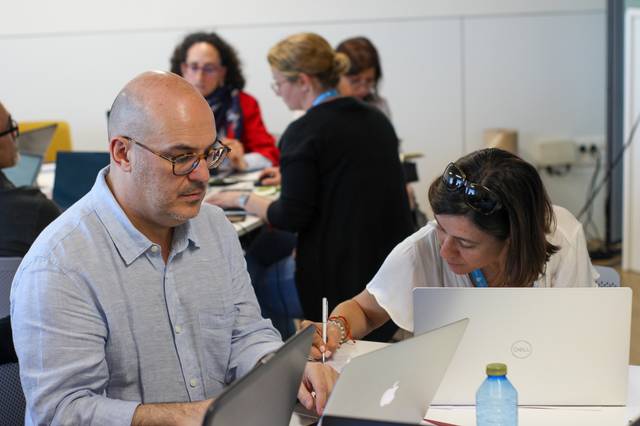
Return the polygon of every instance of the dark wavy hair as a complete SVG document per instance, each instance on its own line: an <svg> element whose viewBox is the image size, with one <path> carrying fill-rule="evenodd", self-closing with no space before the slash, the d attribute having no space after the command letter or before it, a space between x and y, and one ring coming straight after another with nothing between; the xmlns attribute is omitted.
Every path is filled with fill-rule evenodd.
<svg viewBox="0 0 640 426"><path fill-rule="evenodd" d="M226 67L225 85L233 89L237 89L242 90L245 85L245 79L242 73L240 61L234 48L215 33L197 32L186 36L184 40L176 47L170 60L171 72L182 76L181 66L186 60L188 49L196 43L204 42L209 44L215 48L219 53L221 60L221 65Z"/></svg>
<svg viewBox="0 0 640 426"><path fill-rule="evenodd" d="M502 241L508 240L509 246L505 268L498 280L500 285L523 287L532 285L545 271L545 266L550 257L560 249L547 240L547 235L553 231L556 224L552 205L537 170L530 164L518 157L506 151L494 148L490 148L473 152L459 159L455 163L469 181L484 185L499 197L502 207L491 215L484 215L474 210L466 203L462 191L451 192L445 187L441 177L436 178L430 186L428 194L430 204L435 214L463 215L469 218L478 228Z"/></svg>
<svg viewBox="0 0 640 426"><path fill-rule="evenodd" d="M345 75L355 75L369 68L373 68L375 73L375 86L382 77L382 71L378 51L371 41L365 37L355 37L344 40L337 46L336 51L341 52L347 55L350 61L350 68Z"/></svg>

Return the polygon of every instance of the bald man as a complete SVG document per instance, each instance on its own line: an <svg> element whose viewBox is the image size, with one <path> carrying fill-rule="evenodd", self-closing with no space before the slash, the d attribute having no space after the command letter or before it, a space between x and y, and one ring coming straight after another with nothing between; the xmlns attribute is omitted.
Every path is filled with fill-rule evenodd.
<svg viewBox="0 0 640 426"><path fill-rule="evenodd" d="M26 424L200 425L209 402L228 384L252 369L259 360L282 345L279 334L260 315L235 231L219 209L202 203L211 167L223 160L226 148L217 141L213 115L206 101L189 83L174 74L151 72L135 77L117 96L112 107L108 129L111 164L100 172L91 191L68 210L46 230L23 261L13 282L12 295L13 333L27 405ZM335 371L310 362L304 375L318 395L315 408L321 411L335 379ZM302 385L298 397L309 409L315 405L308 388Z"/></svg>

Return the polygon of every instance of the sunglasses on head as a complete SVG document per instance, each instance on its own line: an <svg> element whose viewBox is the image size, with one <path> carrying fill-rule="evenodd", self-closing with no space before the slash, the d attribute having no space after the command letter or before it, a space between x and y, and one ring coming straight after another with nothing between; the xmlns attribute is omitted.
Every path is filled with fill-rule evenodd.
<svg viewBox="0 0 640 426"><path fill-rule="evenodd" d="M442 180L448 191L453 192L463 191L466 204L476 211L484 215L490 215L502 207L501 203L497 195L487 187L467 180L465 174L453 163L449 163L442 176Z"/></svg>

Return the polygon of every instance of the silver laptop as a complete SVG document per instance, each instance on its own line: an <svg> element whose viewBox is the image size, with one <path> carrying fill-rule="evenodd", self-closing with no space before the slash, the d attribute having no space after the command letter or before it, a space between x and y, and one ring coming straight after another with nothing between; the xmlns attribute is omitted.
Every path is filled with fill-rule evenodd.
<svg viewBox="0 0 640 426"><path fill-rule="evenodd" d="M35 154L44 157L47 150L52 141L55 132L57 128L57 124L53 124L20 133L18 144L19 152L22 154Z"/></svg>
<svg viewBox="0 0 640 426"><path fill-rule="evenodd" d="M450 405L475 404L475 393L485 377L485 365L492 362L502 362L508 365L508 377L518 391L519 405L626 405L627 391L632 293L630 288L423 288L413 289L414 313L414 331L418 333L463 317L470 318L470 324L432 403Z"/></svg>
<svg viewBox="0 0 640 426"><path fill-rule="evenodd" d="M409 339L354 358L344 367L329 399L319 425L326 426L387 425L416 425L421 422L461 340L469 320L463 319Z"/></svg>
<svg viewBox="0 0 640 426"><path fill-rule="evenodd" d="M2 171L11 182L17 187L22 187L24 186L31 187L35 186L42 163L42 156L40 155L21 153L18 161L16 165L12 167L3 169Z"/></svg>
<svg viewBox="0 0 640 426"><path fill-rule="evenodd" d="M234 425L251 425L278 426L288 425L292 415L313 338L316 328L311 326L292 337L265 362L259 364L246 375L235 382L216 398L207 411L202 426Z"/></svg>

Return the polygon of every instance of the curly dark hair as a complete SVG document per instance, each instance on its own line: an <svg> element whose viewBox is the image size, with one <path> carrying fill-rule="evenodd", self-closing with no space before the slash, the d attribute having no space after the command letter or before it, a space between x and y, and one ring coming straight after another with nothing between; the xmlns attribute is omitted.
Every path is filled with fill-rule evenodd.
<svg viewBox="0 0 640 426"><path fill-rule="evenodd" d="M197 43L204 42L209 44L215 48L219 53L221 60L221 65L226 68L225 85L233 89L237 89L242 90L245 85L245 79L242 73L241 66L238 56L234 48L214 32L208 33L202 32L198 32L187 35L183 41L176 47L170 61L171 67L171 72L182 76L181 66L186 60L187 52L190 47Z"/></svg>

